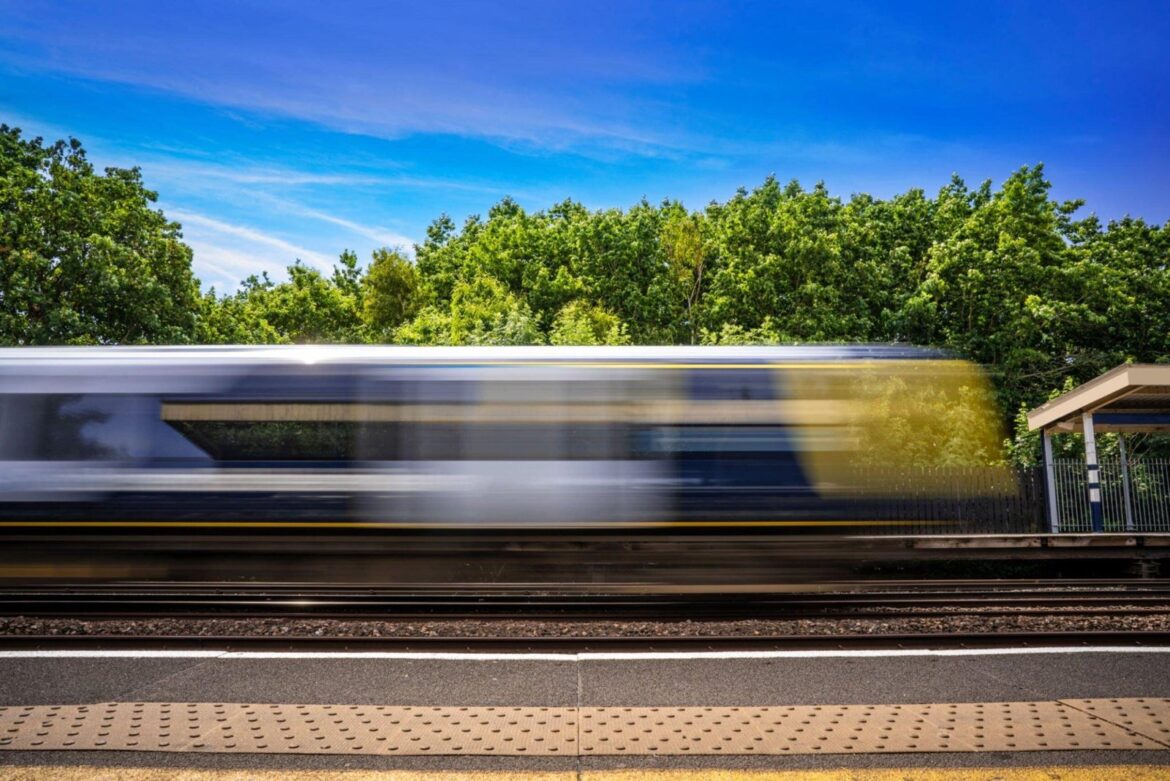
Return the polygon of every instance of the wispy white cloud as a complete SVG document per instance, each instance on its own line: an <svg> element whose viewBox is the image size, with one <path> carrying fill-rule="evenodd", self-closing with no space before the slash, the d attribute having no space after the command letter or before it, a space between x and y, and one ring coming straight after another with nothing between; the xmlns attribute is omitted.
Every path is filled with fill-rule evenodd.
<svg viewBox="0 0 1170 781"><path fill-rule="evenodd" d="M233 186L231 195L264 207L268 213L297 217L331 225L380 245L399 247L410 253L416 240L392 228L364 223L323 209L311 207L299 200L274 194L296 185L311 185L318 189L398 182L400 178L361 174L321 174L298 171L294 169L265 167L239 168L185 161L163 161L149 166L149 172L182 181L186 187L224 193L221 185L226 182ZM263 234L244 225L232 224L197 213L171 210L177 219L279 249L296 252L298 257L322 266L322 262L310 260L315 252L270 234ZM235 186L248 188L241 194Z"/></svg>
<svg viewBox="0 0 1170 781"><path fill-rule="evenodd" d="M245 278L254 275L260 275L266 272L272 277L274 270L281 268L276 259L264 253L259 254L212 240L205 240L201 238L187 238L186 243L192 248L194 256L194 270L204 287L215 287L220 293L233 291Z"/></svg>
<svg viewBox="0 0 1170 781"><path fill-rule="evenodd" d="M276 211L333 225L344 229L350 233L370 240L382 246L399 247L409 253L413 251L414 239L403 234L385 227L368 225L328 212L306 206L300 203L266 193L256 193L255 197L259 202L269 205Z"/></svg>
<svg viewBox="0 0 1170 781"><path fill-rule="evenodd" d="M257 165L243 160L239 165L227 165L184 159L180 153L166 156L147 156L138 162L148 176L183 182L189 186L198 185L214 186L218 183L284 188L293 187L358 187L448 190L481 193L493 196L516 195L519 188L508 188L469 181L411 175L395 172L349 171L333 172L312 171L280 166Z"/></svg>
<svg viewBox="0 0 1170 781"><path fill-rule="evenodd" d="M149 157L141 163L145 171L152 176L187 180L202 179L235 184L291 187L302 186L352 186L383 185L395 182L395 177L363 173L327 173L272 166L267 167L244 164L240 166L221 165L185 160L174 157L167 158Z"/></svg>
<svg viewBox="0 0 1170 781"><path fill-rule="evenodd" d="M409 252L412 251L414 240L402 234L384 228L368 226L337 216L313 209L296 207L294 212L303 216L338 226L385 246L399 247Z"/></svg>
<svg viewBox="0 0 1170 781"><path fill-rule="evenodd" d="M233 288L250 275L266 272L278 279L287 266L298 258L326 272L334 266L335 258L246 225L231 223L187 210L171 208L167 215L183 224L185 242L192 247L196 272L205 283L216 284L220 289ZM337 226L380 245L400 248L409 253L413 252L414 239L385 228L368 226L358 222L297 204L264 196L263 200L277 203L278 207L289 213Z"/></svg>
<svg viewBox="0 0 1170 781"><path fill-rule="evenodd" d="M282 268L299 259L324 270L331 269L334 259L324 254L248 226L230 223L181 209L169 209L167 215L183 224L186 238L194 249L196 245L221 247L217 256L223 260L231 259L233 268L242 268L246 265L253 269L250 273L260 270ZM196 248L196 261L202 261ZM257 259L243 263L245 257ZM234 254L226 254L229 247ZM248 254L250 248L255 254ZM224 238L231 240L225 244Z"/></svg>
<svg viewBox="0 0 1170 781"><path fill-rule="evenodd" d="M623 87L677 85L703 79L702 65L662 42L654 44L625 23L638 12L624 9L620 22L608 14L562 8L552 14L541 3L512 13L528 19L521 27L495 9L468 7L459 12L463 24L450 27L449 10L417 8L407 13L350 12L321 15L309 6L282 9L279 30L256 36L256 26L271 27L270 11L241 4L217 13L190 13L181 32L174 28L170 13L161 7L138 5L100 14L84 5L73 8L69 27L35 13L17 13L12 16L10 37L20 42L2 53L3 59L20 67L161 90L220 107L226 115L248 124L263 115L291 117L346 132L398 138L415 133L456 134L556 149L599 146L628 153L657 155L678 141L653 130L670 117L673 107L635 98ZM573 36L547 34L565 25L573 29ZM446 26L443 36L433 34L438 25Z"/></svg>

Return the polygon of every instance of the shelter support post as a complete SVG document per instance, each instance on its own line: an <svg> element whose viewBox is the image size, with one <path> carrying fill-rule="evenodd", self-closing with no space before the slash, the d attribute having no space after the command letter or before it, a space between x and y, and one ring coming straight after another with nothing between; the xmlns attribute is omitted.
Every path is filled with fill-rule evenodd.
<svg viewBox="0 0 1170 781"><path fill-rule="evenodd" d="M1100 473L1097 457L1097 453L1092 413L1084 412L1082 416L1087 475L1087 484L1089 497L1092 528L1092 533L1104 532L1104 522L1101 496Z"/></svg>
<svg viewBox="0 0 1170 781"><path fill-rule="evenodd" d="M1132 503L1131 482L1124 433L1118 432L1119 457L1121 472L1126 531L1134 531L1135 527L1133 513Z"/></svg>
<svg viewBox="0 0 1170 781"><path fill-rule="evenodd" d="M1049 527L1051 533L1059 533L1060 529L1059 509L1057 502L1055 475L1055 467L1050 433L1046 428L1042 432L1043 452L1045 471L1045 482Z"/></svg>

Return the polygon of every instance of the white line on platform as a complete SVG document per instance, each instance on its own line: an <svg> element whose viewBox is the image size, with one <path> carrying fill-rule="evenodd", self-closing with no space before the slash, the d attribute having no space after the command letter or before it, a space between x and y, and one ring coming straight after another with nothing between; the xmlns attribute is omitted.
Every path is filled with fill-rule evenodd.
<svg viewBox="0 0 1170 781"><path fill-rule="evenodd" d="M26 650L0 651L0 658L168 658L211 658L222 657L226 652L222 650L158 650L113 649L109 650Z"/></svg>
<svg viewBox="0 0 1170 781"><path fill-rule="evenodd" d="M1100 646L1073 646L1069 647L1058 647L961 649L907 649L767 651L653 652L589 652L576 655L582 661L687 660L710 659L714 660L858 658L939 657L999 656L1100 653L1170 653L1170 647Z"/></svg>
<svg viewBox="0 0 1170 781"><path fill-rule="evenodd" d="M369 659L435 661L536 661L569 662L581 661L582 654L566 653L446 652L266 652L230 652L224 655L224 659L350 659L354 660Z"/></svg>
<svg viewBox="0 0 1170 781"><path fill-rule="evenodd" d="M552 662L710 660L935 657L1043 655L1100 653L1117 654L1170 654L1170 646L1149 647L1133 646L1073 646L1053 647L957 649L930 649L749 651L522 653L433 652L329 652L261 651L116 649L112 650L22 650L0 651L0 659L27 658L105 658L142 659L193 658L233 660L397 660L474 662L483 661L548 661Z"/></svg>

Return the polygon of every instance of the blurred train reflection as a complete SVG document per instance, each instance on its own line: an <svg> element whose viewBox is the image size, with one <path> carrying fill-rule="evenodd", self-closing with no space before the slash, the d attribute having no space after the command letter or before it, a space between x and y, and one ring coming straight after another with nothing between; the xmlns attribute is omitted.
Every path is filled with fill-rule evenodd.
<svg viewBox="0 0 1170 781"><path fill-rule="evenodd" d="M492 529L756 529L856 532L931 520L900 517L903 494L993 499L1015 490L1010 474L990 466L1002 437L986 381L974 365L931 352L883 345L773 348L410 348L374 347L57 348L0 350L0 523L5 527L117 527Z"/></svg>

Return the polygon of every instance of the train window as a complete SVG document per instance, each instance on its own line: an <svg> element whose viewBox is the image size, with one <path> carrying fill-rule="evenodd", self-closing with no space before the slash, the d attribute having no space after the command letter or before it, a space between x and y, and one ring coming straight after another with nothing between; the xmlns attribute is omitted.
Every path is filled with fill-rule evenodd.
<svg viewBox="0 0 1170 781"><path fill-rule="evenodd" d="M110 417L109 413L85 404L85 397L54 395L5 395L0 401L2 407L3 435L0 439L0 456L6 460L92 460L118 458L118 445L93 437L93 425L105 422Z"/></svg>
<svg viewBox="0 0 1170 781"><path fill-rule="evenodd" d="M324 461L347 460L352 457L358 424L352 422L286 421L202 421L171 421L172 426L218 461Z"/></svg>
<svg viewBox="0 0 1170 781"><path fill-rule="evenodd" d="M73 461L139 459L154 456L156 443L157 402L150 397L113 395L78 395L15 394L0 396L0 458L7 460L64 460Z"/></svg>
<svg viewBox="0 0 1170 781"><path fill-rule="evenodd" d="M690 372L688 385L691 399L699 401L727 400L754 400L761 401L774 399L773 372L762 369L733 369L721 370L717 369L699 370Z"/></svg>

